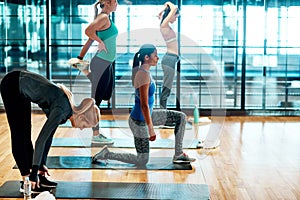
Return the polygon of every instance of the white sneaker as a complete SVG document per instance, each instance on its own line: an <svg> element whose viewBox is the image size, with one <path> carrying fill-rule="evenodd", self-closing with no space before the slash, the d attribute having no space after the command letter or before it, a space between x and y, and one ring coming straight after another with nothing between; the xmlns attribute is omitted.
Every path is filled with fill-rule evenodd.
<svg viewBox="0 0 300 200"><path fill-rule="evenodd" d="M100 134L96 136L92 136L92 141L90 142L98 144L104 144L102 145L106 144L109 145L114 143L113 139L105 137L104 135Z"/></svg>
<svg viewBox="0 0 300 200"><path fill-rule="evenodd" d="M80 70L80 71L87 70L88 70L89 65L89 61L85 60L81 60L77 58L72 58L68 60L68 64Z"/></svg>
<svg viewBox="0 0 300 200"><path fill-rule="evenodd" d="M207 143L209 142L205 142L205 140L203 141L199 141L199 143L198 143L196 148L205 149L215 149L220 146L220 140L218 140L212 144L208 145Z"/></svg>

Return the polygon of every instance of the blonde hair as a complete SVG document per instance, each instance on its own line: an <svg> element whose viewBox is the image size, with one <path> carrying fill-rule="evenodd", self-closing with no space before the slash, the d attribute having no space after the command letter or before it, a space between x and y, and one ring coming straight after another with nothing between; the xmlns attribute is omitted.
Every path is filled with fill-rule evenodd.
<svg viewBox="0 0 300 200"><path fill-rule="evenodd" d="M83 114L88 123L95 125L98 124L98 123L100 119L100 112L99 108L95 105L95 100L92 98L84 98L78 106L75 105L73 95L71 91L65 86L62 84L57 84L63 91L67 96L71 105L73 111L73 115L74 114L78 115Z"/></svg>
<svg viewBox="0 0 300 200"><path fill-rule="evenodd" d="M99 108L95 105L95 100L92 98L84 98L79 105L74 107L73 110L74 114L81 115L79 114L83 114L85 118L88 123L93 125L97 125L100 119L100 112Z"/></svg>

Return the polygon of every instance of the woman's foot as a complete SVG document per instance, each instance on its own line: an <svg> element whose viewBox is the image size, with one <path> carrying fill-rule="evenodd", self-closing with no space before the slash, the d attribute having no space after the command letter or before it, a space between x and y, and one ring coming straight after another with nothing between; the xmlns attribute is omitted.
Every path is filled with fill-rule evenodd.
<svg viewBox="0 0 300 200"><path fill-rule="evenodd" d="M57 183L49 180L44 176L40 174L38 174L39 180L40 182L40 186L45 187L55 188L57 185Z"/></svg>
<svg viewBox="0 0 300 200"><path fill-rule="evenodd" d="M109 151L106 145L99 151L99 152L92 157L92 161L93 163L98 161L96 160L104 160L108 159L106 157L107 153L109 153Z"/></svg>
<svg viewBox="0 0 300 200"><path fill-rule="evenodd" d="M85 60L81 60L77 58L72 58L68 60L68 64L75 68L79 69L80 71L86 75L89 74L89 61Z"/></svg>
<svg viewBox="0 0 300 200"><path fill-rule="evenodd" d="M109 138L108 138L102 134L97 134L99 135L92 136L92 140L91 143L95 144L99 144L106 145L104 144L110 145L114 143L113 139Z"/></svg>
<svg viewBox="0 0 300 200"><path fill-rule="evenodd" d="M193 162L197 160L194 158L189 157L186 153L183 153L178 156L174 156L173 159L173 163L178 164L190 164L188 163Z"/></svg>

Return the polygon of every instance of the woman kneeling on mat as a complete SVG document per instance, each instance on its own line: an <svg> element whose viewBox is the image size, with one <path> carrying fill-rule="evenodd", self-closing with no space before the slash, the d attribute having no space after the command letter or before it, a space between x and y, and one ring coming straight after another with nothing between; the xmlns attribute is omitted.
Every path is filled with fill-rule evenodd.
<svg viewBox="0 0 300 200"><path fill-rule="evenodd" d="M175 137L175 154L173 158L173 163L189 163L196 160L187 156L182 150L182 143L184 135L186 122L186 115L182 112L163 109L153 110L153 106L155 101L155 83L150 73L150 66L157 66L158 58L157 51L155 46L151 44L144 44L134 56L132 74L132 82L135 89L135 103L129 117L129 126L133 134L135 146L138 155L127 153L118 153L110 152L106 146L98 153L93 157L93 161L102 160L106 160L108 159L121 161L127 163L134 164L138 166L145 166L149 160L149 141L155 141L156 137L153 126L158 125L163 125L166 123L176 123L174 131Z"/></svg>
<svg viewBox="0 0 300 200"><path fill-rule="evenodd" d="M97 125L100 119L100 113L99 109L95 104L94 99L90 98L83 99L79 106L75 106L72 93L64 86L59 84L55 84L42 76L25 70L16 70L9 73L2 79L1 86L1 93L11 133L12 153L23 179L20 190L22 192L24 191L23 182L28 175L32 185L32 192L37 193L47 190L47 188L55 187L58 184L49 180L44 176L49 174L46 164L47 157L55 131L59 125L65 123L68 119L72 122L72 127L83 129L93 127ZM43 111L46 115L47 119L42 128L36 140L34 149L31 139L31 103L36 103Z"/></svg>

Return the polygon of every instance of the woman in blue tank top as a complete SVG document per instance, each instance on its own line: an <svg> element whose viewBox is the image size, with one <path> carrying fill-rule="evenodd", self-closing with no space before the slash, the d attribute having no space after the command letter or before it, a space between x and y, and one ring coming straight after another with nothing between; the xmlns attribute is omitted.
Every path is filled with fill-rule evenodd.
<svg viewBox="0 0 300 200"><path fill-rule="evenodd" d="M156 141L156 134L154 130L154 126L163 125L166 123L175 123L175 127L174 131L175 137L175 153L173 159L173 163L189 163L195 161L195 159L190 157L182 151L182 143L184 135L186 122L186 115L182 112L170 110L162 109L153 110L155 90L155 83L150 73L150 67L157 65L158 59L156 47L150 44L144 44L136 54L135 54L133 62L132 79L132 83L135 89L135 103L129 117L129 126L133 134L137 155L128 153L115 153L108 150L107 145L98 153L93 157L93 161L100 160L106 160L108 159L122 161L122 162L134 164L141 167L145 166L149 160L149 154L150 150L149 145L149 141Z"/></svg>

